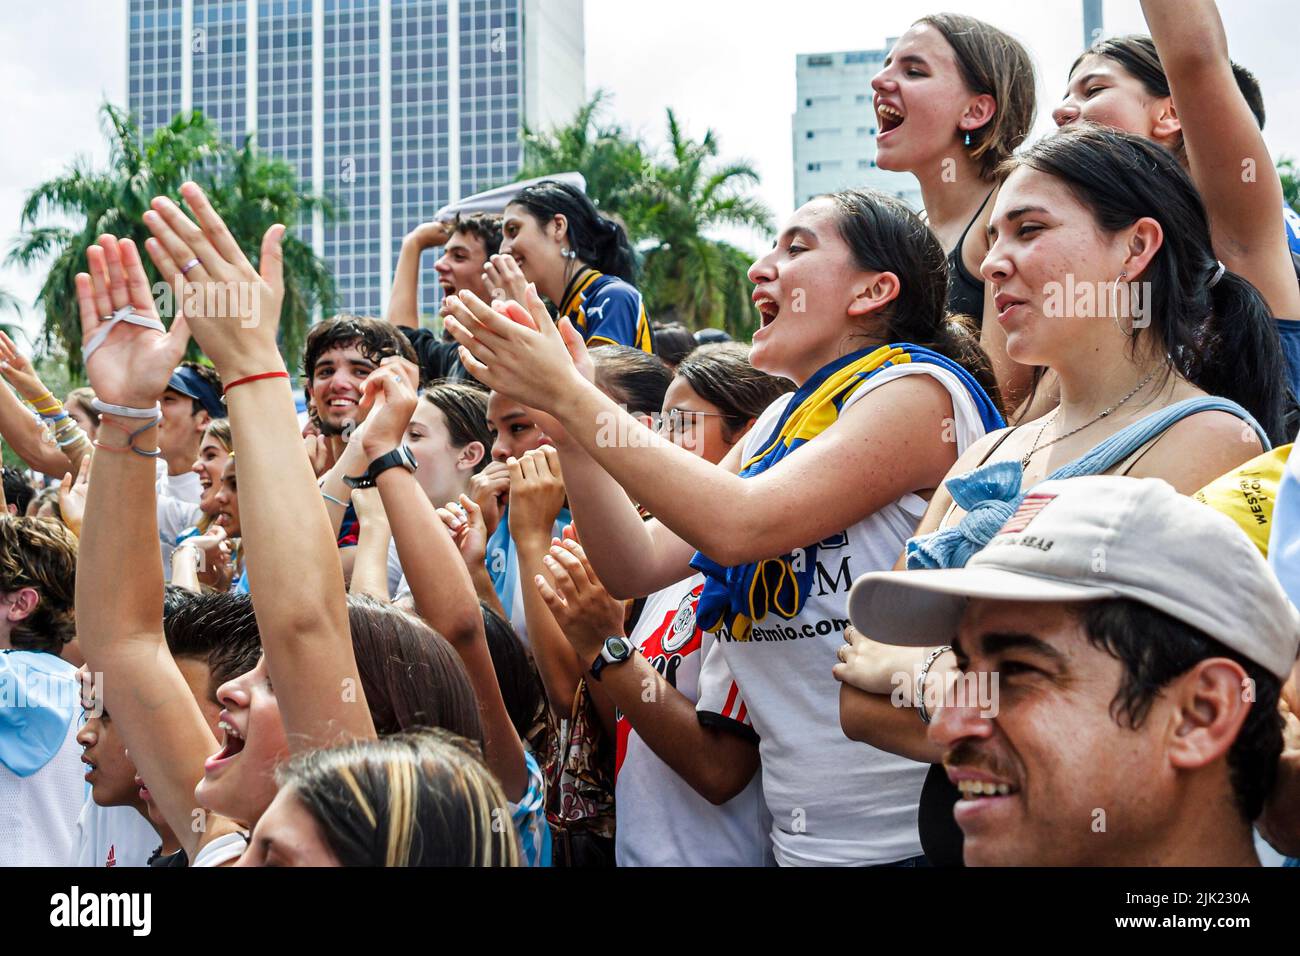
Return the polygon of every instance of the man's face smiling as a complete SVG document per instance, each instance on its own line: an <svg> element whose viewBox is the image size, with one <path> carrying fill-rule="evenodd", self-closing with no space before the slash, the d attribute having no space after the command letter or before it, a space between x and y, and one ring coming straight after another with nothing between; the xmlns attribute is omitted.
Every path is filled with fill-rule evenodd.
<svg viewBox="0 0 1300 956"><path fill-rule="evenodd" d="M363 382L378 365L363 354L357 342L343 346L337 346L321 354L312 370L310 387L313 403L325 434L332 435L342 434L349 425L359 424L364 418L359 409Z"/></svg>
<svg viewBox="0 0 1300 956"><path fill-rule="evenodd" d="M987 678L996 673L996 716L980 716L995 708L984 708L970 695L937 709L929 731L931 740L946 748L944 764L950 778L963 792L953 812L965 835L964 858L967 865L1060 865L1121 864L1161 830L1162 803L1175 784L1163 747L1165 709L1158 698L1138 729L1121 726L1111 708L1123 673L1120 661L1089 643L1078 619L1062 604L972 600L967 607L954 648L964 675Z"/></svg>

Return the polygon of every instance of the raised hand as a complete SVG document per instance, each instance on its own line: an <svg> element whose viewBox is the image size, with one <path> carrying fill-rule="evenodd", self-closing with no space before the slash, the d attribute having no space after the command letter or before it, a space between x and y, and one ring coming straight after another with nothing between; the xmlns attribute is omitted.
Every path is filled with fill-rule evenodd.
<svg viewBox="0 0 1300 956"><path fill-rule="evenodd" d="M61 517L64 523L74 535L80 537L90 474L92 455L85 455L81 460L76 479L69 472L60 480L58 496Z"/></svg>
<svg viewBox="0 0 1300 956"><path fill-rule="evenodd" d="M410 370L402 368L404 360L395 357L386 360L368 376L362 387L363 397L361 407L370 407L360 438L362 448L367 458L371 460L401 446L404 435L419 398L411 380ZM358 437L354 432L353 441Z"/></svg>
<svg viewBox="0 0 1300 956"><path fill-rule="evenodd" d="M511 458L507 461L510 479L510 511L509 518L511 535L517 543L530 536L550 539L554 523L565 499L565 493L558 452L552 446L527 451L521 459Z"/></svg>
<svg viewBox="0 0 1300 956"><path fill-rule="evenodd" d="M422 250L442 246L446 244L450 237L450 228L449 224L435 220L419 225L404 237L404 242L409 243Z"/></svg>
<svg viewBox="0 0 1300 956"><path fill-rule="evenodd" d="M508 466L505 462L493 461L477 474L471 477L469 485L469 495L481 511L488 537L495 532L500 520L504 502L510 487L510 475Z"/></svg>
<svg viewBox="0 0 1300 956"><path fill-rule="evenodd" d="M528 282L513 256L506 254L498 254L490 257L484 266L483 280L494 300L513 300L519 302L525 301Z"/></svg>
<svg viewBox="0 0 1300 956"><path fill-rule="evenodd" d="M0 373L22 396L30 401L46 394L48 390L37 375L28 358L20 352L8 335L0 330Z"/></svg>
<svg viewBox="0 0 1300 956"><path fill-rule="evenodd" d="M362 529L375 528L381 526L385 528L389 527L389 522L381 498L379 490L373 487L352 489L350 499Z"/></svg>
<svg viewBox="0 0 1300 956"><path fill-rule="evenodd" d="M114 314L128 308L138 317L160 323L150 293L150 286L138 251L132 240L105 235L86 251L89 272L77 274L74 281L81 318L84 349L107 327L109 332L86 361L87 375L99 401L143 409L158 402L175 367L182 360L189 337L186 317L178 312L169 332L123 321L112 324Z"/></svg>
<svg viewBox="0 0 1300 956"><path fill-rule="evenodd" d="M278 223L269 228L262 239L259 271L253 267L202 190L190 181L181 186L181 194L197 219L198 225L167 197L156 197L143 220L154 236L145 245L162 276L183 288L182 300L196 340L226 381L284 368L275 343L284 291L281 241L286 228Z"/></svg>
<svg viewBox="0 0 1300 956"><path fill-rule="evenodd" d="M470 496L461 494L458 502L449 502L446 506L436 509L438 515L448 529L467 567L472 569L484 565L489 534L480 508Z"/></svg>
<svg viewBox="0 0 1300 956"><path fill-rule="evenodd" d="M528 406L555 414L586 376L575 365L571 349L575 347L574 337L581 338L566 319L562 319L558 328L535 289L530 284L522 304L512 300L493 308L466 290L448 298L445 327L461 346L460 356L467 369L482 382Z"/></svg>

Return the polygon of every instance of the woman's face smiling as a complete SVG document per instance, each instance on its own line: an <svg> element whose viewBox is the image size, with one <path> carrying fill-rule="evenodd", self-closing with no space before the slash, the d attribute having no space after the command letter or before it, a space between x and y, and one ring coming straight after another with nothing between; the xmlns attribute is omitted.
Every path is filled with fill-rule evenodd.
<svg viewBox="0 0 1300 956"><path fill-rule="evenodd" d="M798 209L786 224L774 248L751 266L748 275L755 286L752 297L761 315L761 327L753 336L750 360L755 368L802 384L821 367L863 344L864 316L872 309L864 306L864 296L881 280L891 281L894 292L887 299L897 294L897 279L890 273L869 273L858 268L838 226L838 210L831 199L818 198Z"/></svg>
<svg viewBox="0 0 1300 956"><path fill-rule="evenodd" d="M224 445L209 430L204 433L198 457L191 470L198 475L202 491L199 507L205 515L214 515L220 510L216 500L217 495L220 490L221 480L229 455Z"/></svg>
<svg viewBox="0 0 1300 956"><path fill-rule="evenodd" d="M871 83L877 131L877 167L903 172L921 169L960 143L960 131L976 129L988 123L996 108L992 96L973 94L966 84L953 49L941 32L929 24L917 23L900 37Z"/></svg>
<svg viewBox="0 0 1300 956"><path fill-rule="evenodd" d="M555 302L562 294L567 261L562 253L568 246L563 216L542 224L529 208L518 204L509 204L504 212L502 224L502 240L499 253L513 256L527 280L534 283L542 294Z"/></svg>

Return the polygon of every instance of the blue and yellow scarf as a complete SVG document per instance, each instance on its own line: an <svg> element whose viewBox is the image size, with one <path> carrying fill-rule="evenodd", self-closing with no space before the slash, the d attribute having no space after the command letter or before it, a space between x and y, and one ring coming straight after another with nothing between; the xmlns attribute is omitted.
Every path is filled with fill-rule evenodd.
<svg viewBox="0 0 1300 956"><path fill-rule="evenodd" d="M823 367L795 392L772 431L757 453L745 462L739 477L748 478L763 473L835 423L846 400L881 369L919 361L940 366L960 378L977 406L986 432L1005 426L996 407L970 373L947 357L917 345L901 343L851 353ZM770 611L787 620L800 614L813 583L817 545L812 544L795 552L728 569L698 551L690 564L707 578L697 607L697 619L703 628L715 633L725 625L736 640L747 640L752 622L762 620Z"/></svg>

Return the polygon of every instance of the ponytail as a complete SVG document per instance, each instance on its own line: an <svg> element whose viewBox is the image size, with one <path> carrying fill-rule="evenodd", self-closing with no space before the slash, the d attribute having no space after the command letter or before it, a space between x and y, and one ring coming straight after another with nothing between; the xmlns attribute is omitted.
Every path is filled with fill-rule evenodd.
<svg viewBox="0 0 1300 956"><path fill-rule="evenodd" d="M1274 322L1262 297L1244 278L1221 269L1213 251L1208 216L1198 191L1173 154L1151 141L1127 133L1087 125L1068 127L1041 140L1000 168L1004 175L1023 165L1062 180L1076 200L1089 209L1099 229L1111 235L1146 217L1157 221L1163 230L1163 242L1141 274L1129 280L1149 282L1149 327L1134 329L1133 349L1141 342L1169 358L1171 369L1211 395L1233 400L1251 414L1275 445L1287 442L1286 413L1288 402L1287 372Z"/></svg>
<svg viewBox="0 0 1300 956"><path fill-rule="evenodd" d="M1208 291L1212 312L1202 327L1196 363L1183 370L1189 380L1208 393L1236 401L1253 415L1276 446L1291 441L1292 430L1287 425L1288 412L1296 402L1287 386L1287 371L1275 323L1261 295L1250 282L1232 271L1225 271Z"/></svg>
<svg viewBox="0 0 1300 956"><path fill-rule="evenodd" d="M557 215L564 215L567 225L567 240L577 258L601 272L634 283L636 271L635 257L625 230L618 220L601 214L587 195L572 185L546 179L524 189L510 202L526 208L543 225Z"/></svg>

